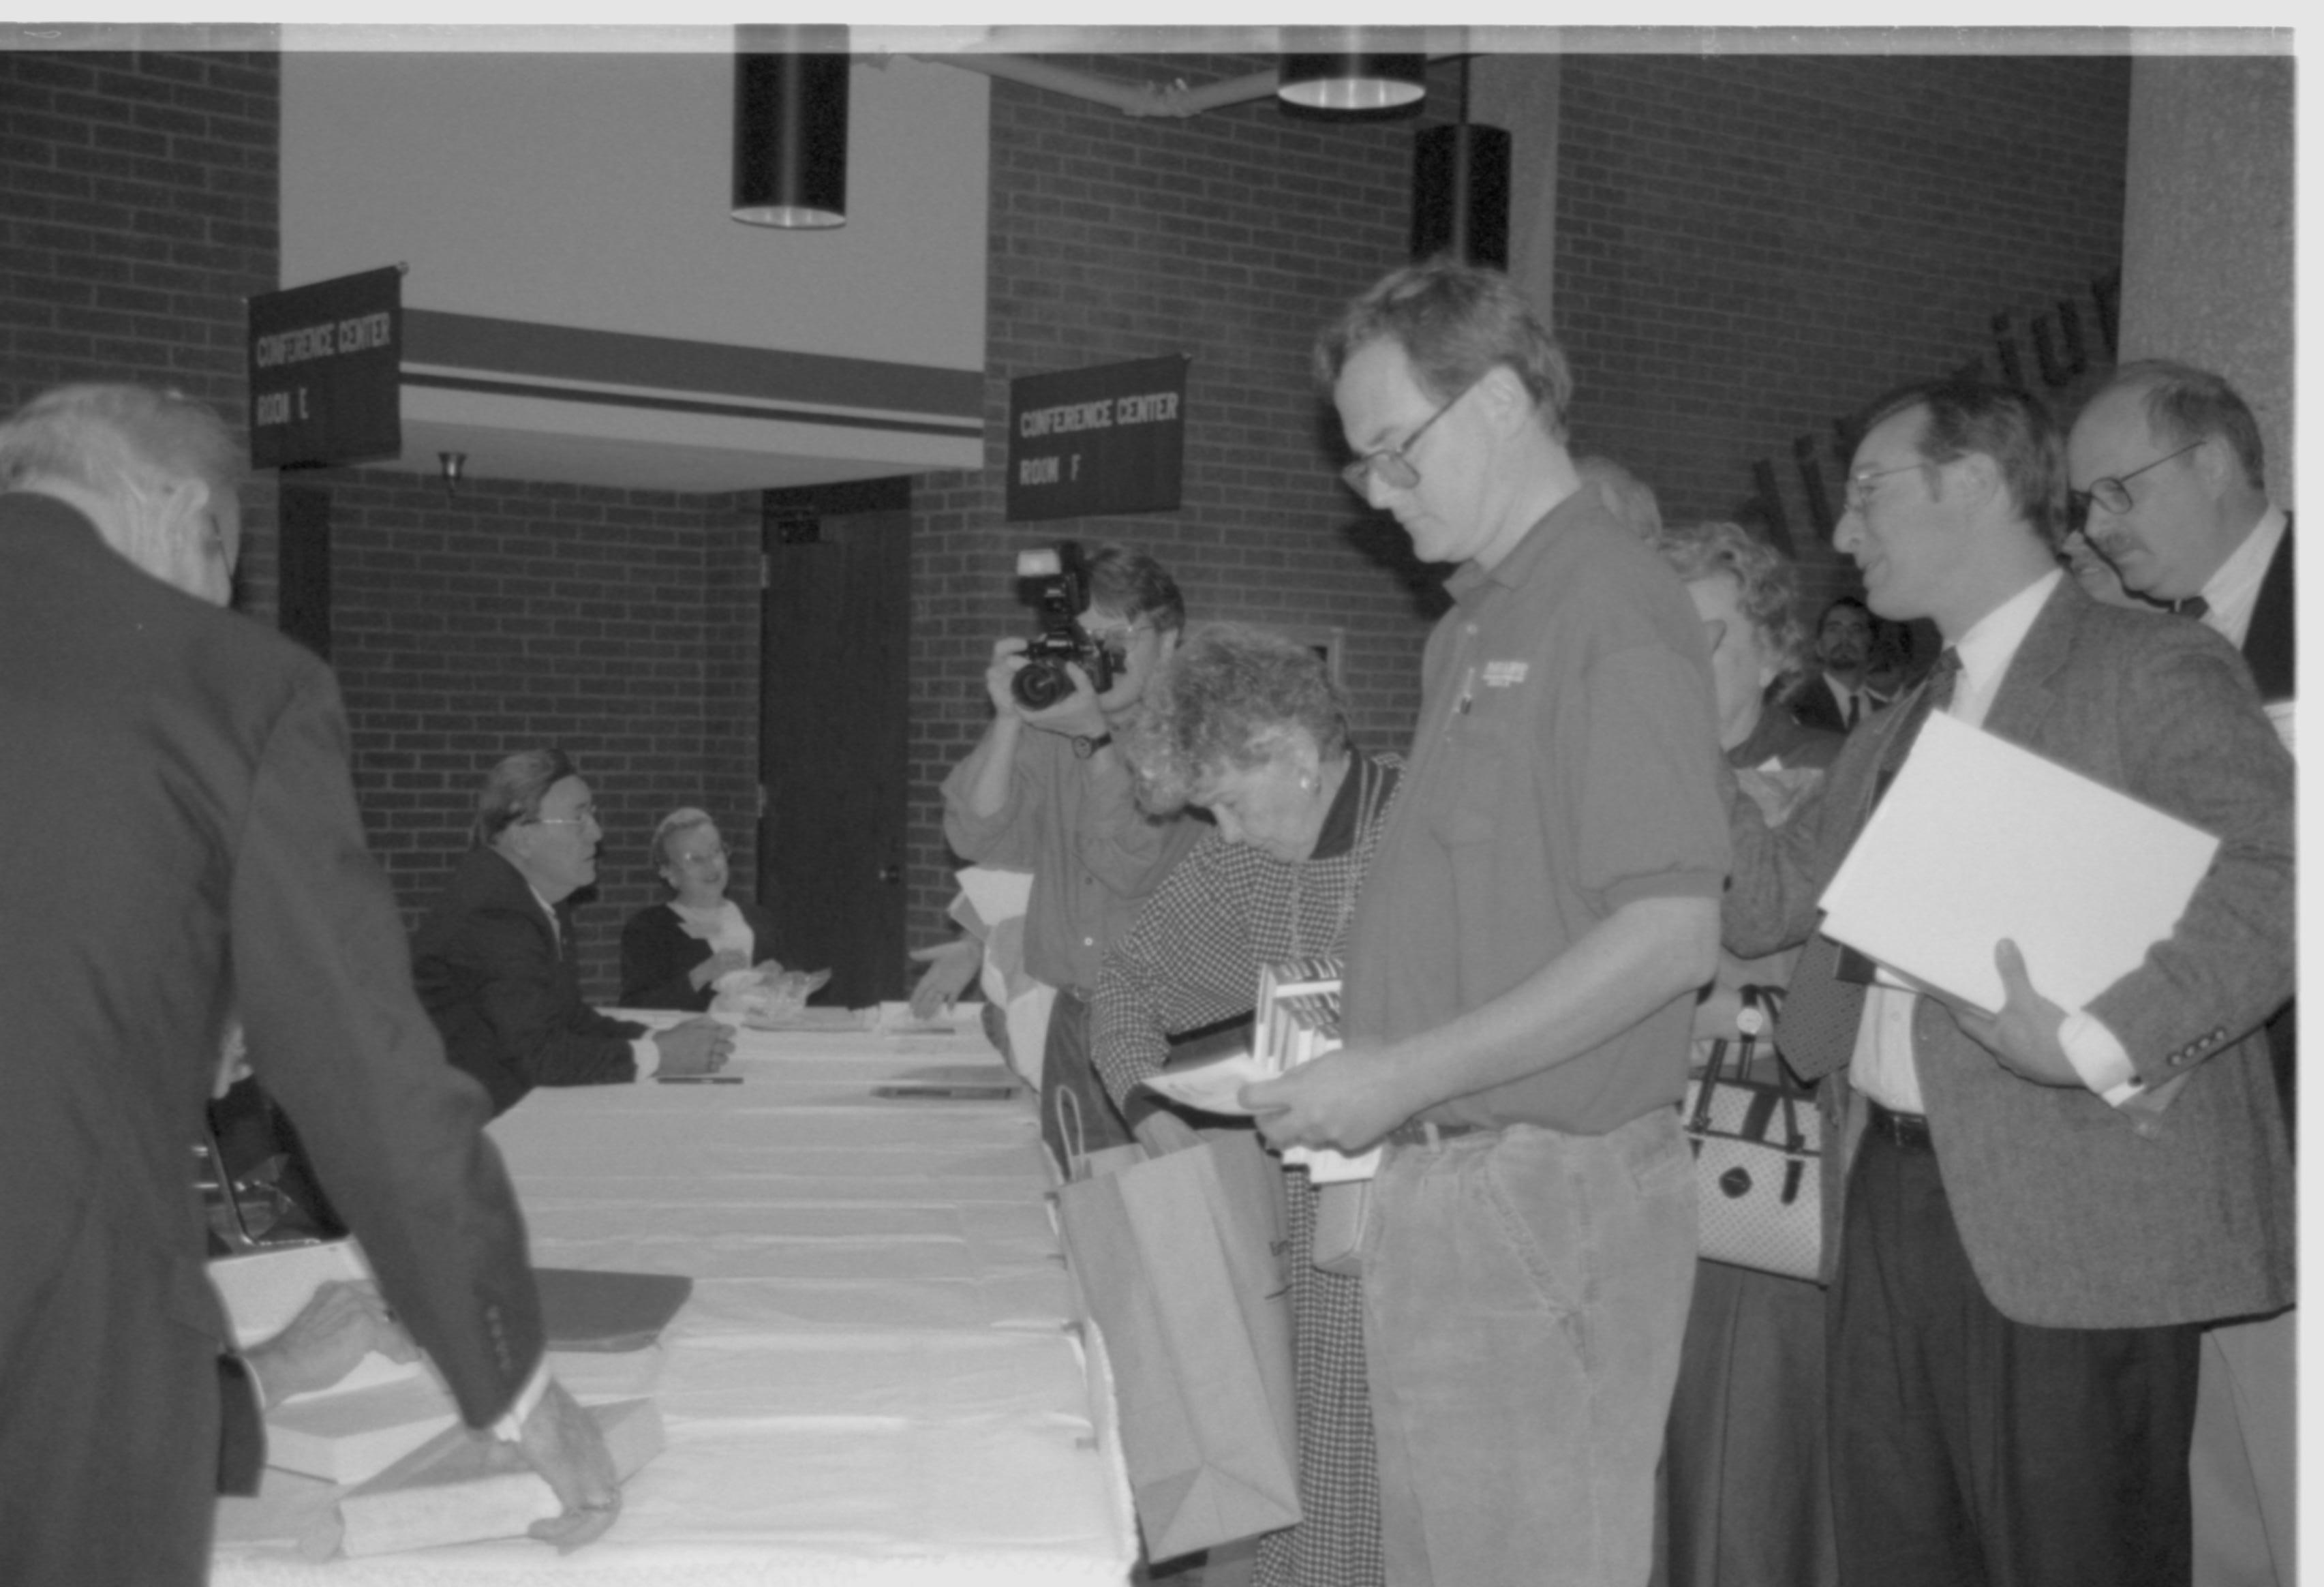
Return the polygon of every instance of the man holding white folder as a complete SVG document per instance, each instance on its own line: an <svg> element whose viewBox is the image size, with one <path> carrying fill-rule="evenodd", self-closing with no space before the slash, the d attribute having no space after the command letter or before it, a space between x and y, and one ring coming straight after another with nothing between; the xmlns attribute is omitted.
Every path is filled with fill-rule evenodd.
<svg viewBox="0 0 2324 1587"><path fill-rule="evenodd" d="M1855 457L1835 545L1859 563L1872 610L1889 620L1932 619L1947 646L1929 681L1851 737L1820 792L1782 829L1769 830L1738 800L1726 940L1737 953L1758 955L1814 936L1821 898L1932 709L1941 709L2218 836L2219 853L2167 938L2079 1010L2043 996L2043 965L1994 945L2007 1001L1989 1014L1877 984L1830 939L1816 935L1796 973L1778 1045L1805 1076L1841 1072L1840 1150L1827 1163L1834 1493L1843 1581L1900 1587L2186 1583L2190 1573L2186 1457L2197 1383L2197 1324L2285 1305L2292 1290L2290 1151L2259 1026L2292 987L2292 770L2232 650L2212 633L2093 603L2053 560L2068 501L2061 437L2034 399L1998 387L1948 383L1908 389L1875 405Z"/></svg>

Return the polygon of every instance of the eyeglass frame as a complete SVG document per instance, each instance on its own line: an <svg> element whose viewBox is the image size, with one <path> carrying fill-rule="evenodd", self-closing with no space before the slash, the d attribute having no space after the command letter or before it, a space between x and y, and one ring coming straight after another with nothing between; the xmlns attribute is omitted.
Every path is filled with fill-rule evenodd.
<svg viewBox="0 0 2324 1587"><path fill-rule="evenodd" d="M675 853L669 856L667 863L673 866L699 865L725 861L732 857L733 849L723 842L717 847L706 853L697 854Z"/></svg>
<svg viewBox="0 0 2324 1587"><path fill-rule="evenodd" d="M1924 457L1895 467L1851 473L1847 478L1843 488L1842 517L1852 513L1860 517L1868 513L1870 502L1870 485L1877 480L1907 472L1937 467L1939 463Z"/></svg>
<svg viewBox="0 0 2324 1587"><path fill-rule="evenodd" d="M1408 491L1418 487L1423 476L1407 455L1434 425L1480 383L1473 381L1445 401L1397 447L1373 449L1341 469L1341 476L1349 488L1360 497L1368 494L1370 482L1377 476L1391 489ZM1390 467L1409 477L1397 479Z"/></svg>
<svg viewBox="0 0 2324 1587"><path fill-rule="evenodd" d="M535 816L527 818L519 825L584 825L599 821L595 806L592 803L584 806L576 815L565 817L549 817Z"/></svg>
<svg viewBox="0 0 2324 1587"><path fill-rule="evenodd" d="M2093 503L2105 506L2110 515L2116 516L2128 512L2135 503L2126 488L2127 481L2202 446L2210 438L2206 435L2125 474L2094 480L2088 491L2069 490L2069 521L2071 528L2078 530L2086 522ZM2119 497L2118 503L2109 497Z"/></svg>

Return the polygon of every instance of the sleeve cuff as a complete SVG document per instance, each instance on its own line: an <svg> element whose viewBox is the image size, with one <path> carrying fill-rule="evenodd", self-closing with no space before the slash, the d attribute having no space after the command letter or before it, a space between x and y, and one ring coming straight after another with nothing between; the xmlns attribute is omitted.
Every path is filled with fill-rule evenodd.
<svg viewBox="0 0 2324 1587"><path fill-rule="evenodd" d="M652 1079L658 1073L660 1064L659 1049L650 1035L633 1038L631 1042L636 1071L635 1080L641 1083Z"/></svg>
<svg viewBox="0 0 2324 1587"><path fill-rule="evenodd" d="M514 1443L521 1441L523 1426L546 1393L551 1379L545 1352L509 1410L491 1428L493 1435L503 1442Z"/></svg>
<svg viewBox="0 0 2324 1587"><path fill-rule="evenodd" d="M2058 1040L2085 1086L2117 1109L2141 1096L2146 1088L2125 1048L2110 1030L2086 1010L2070 1015L2061 1025Z"/></svg>

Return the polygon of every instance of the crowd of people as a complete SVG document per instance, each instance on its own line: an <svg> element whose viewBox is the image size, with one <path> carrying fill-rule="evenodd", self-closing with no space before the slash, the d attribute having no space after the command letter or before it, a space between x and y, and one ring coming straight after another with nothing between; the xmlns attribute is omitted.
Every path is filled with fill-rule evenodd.
<svg viewBox="0 0 2324 1587"><path fill-rule="evenodd" d="M1344 965L1342 1045L1240 1096L1266 1145L1382 1153L1354 1260L1317 1264L1337 1190L1284 1171L1302 1521L1259 1539L1248 1568L1268 1587L1525 1583L2043 1587L2290 1580L2294 930L2290 514L2267 501L2256 424L2224 381L2173 363L2125 364L2067 427L2025 392L1959 377L1901 388L1867 406L1832 543L1863 584L1805 625L1795 569L1744 525L1667 522L1646 484L1571 448L1565 355L1505 275L1441 261L1390 273L1318 337L1315 371L1353 456L1345 482L1451 575L1408 748L1363 744L1330 659L1250 624L1189 622L1179 587L1151 556L1111 545L1091 558L1081 635L1109 664L1039 705L1016 687L1027 641L997 641L985 674L991 724L943 786L945 836L964 860L1031 872L1020 970L1056 990L1039 1056L1042 1135L1060 1170L1111 1144L1171 1151L1232 1122L1167 1104L1141 1083L1251 1014L1262 967L1327 955ZM0 810L20 832L106 831L106 844L35 845L8 894L45 903L0 1026L87 1060L27 1076L0 1149L9 1268L0 1278L0 1579L64 1583L101 1546L128 1580L198 1580L222 1417L371 1336L379 1297L335 1296L237 1389L187 1218L183 1160L231 1012L413 1340L442 1367L469 1424L516 1440L567 1506L547 1530L568 1544L602 1532L619 1504L602 1445L546 1371L513 1199L481 1125L537 1087L715 1072L732 1051L715 1000L776 964L771 918L728 892L727 849L707 812L676 809L650 839L669 896L623 927L622 1002L687 1016L654 1030L584 1001L570 912L603 840L587 781L557 749L512 753L486 778L469 847L409 946L359 835L336 691L310 657L221 612L239 525L224 428L198 405L124 386L59 392L0 426L0 732L50 752L0 774ZM1986 1009L1885 973L1824 934L1819 900L1934 712L2019 744L2215 835L2218 852L2170 935L2086 1004L2062 1007L2015 942L1988 944L2006 999ZM1696 1167L1678 1104L1710 1054L1734 1043L1815 1095L1821 1123L1822 1269L1812 1278L1740 1269L1698 1254ZM85 1511L97 1461L158 1518L132 1534ZM929 984L964 984L976 954L938 950ZM1909 668L1905 624L1935 633L1941 653Z"/></svg>
<svg viewBox="0 0 2324 1587"><path fill-rule="evenodd" d="M1422 559L1456 564L1406 756L1351 743L1347 704L1316 655L1237 624L1192 624L1105 719L1139 797L1065 752L1076 728L993 702L1046 756L1049 809L1099 807L1148 863L1104 876L1080 863L1087 844L1019 853L1051 900L1109 901L1085 1049L1126 1128L1158 1151L1187 1128L1140 1080L1206 1047L1172 1044L1250 1012L1259 965L1325 953L1344 958L1345 1046L1243 1094L1268 1143L1358 1151L1386 1143L1357 1273L1309 1262L1322 1191L1287 1173L1303 1521L1259 1541L1262 1582L2117 1583L2290 1580L2291 1084L2292 962L2289 517L2266 503L2255 425L2224 382L2176 364L2125 364L2067 430L2025 392L1960 378L1905 387L1868 406L1833 542L1863 579L1806 629L1787 559L1740 524L1666 525L1651 489L1609 460L1570 456L1563 355L1503 277L1442 264L1390 276L1322 337L1317 364L1353 452L1350 486L1402 523ZM1994 1010L1875 977L1820 931L1819 898L1932 709L2022 744L2218 835L2220 853L2171 936L2085 1008L2060 1007L2012 942L1988 944L2007 995ZM1806 1279L1698 1258L1693 1173L1675 1103L1711 1049L1757 1037L1755 1071L1816 1085L1825 1145L1823 1270ZM1183 855L1154 840L1190 804L1210 822ZM1908 624L1935 633L1942 653L1914 661Z"/></svg>

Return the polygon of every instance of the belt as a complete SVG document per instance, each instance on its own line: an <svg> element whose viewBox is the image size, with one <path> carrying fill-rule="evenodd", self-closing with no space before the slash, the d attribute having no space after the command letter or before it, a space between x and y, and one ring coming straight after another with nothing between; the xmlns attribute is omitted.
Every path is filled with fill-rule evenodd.
<svg viewBox="0 0 2324 1587"><path fill-rule="evenodd" d="M1925 1115L1895 1112L1867 1098L1868 1112L1868 1129L1884 1136L1898 1147L1910 1149L1929 1149L1932 1144L1929 1121Z"/></svg>
<svg viewBox="0 0 2324 1587"><path fill-rule="evenodd" d="M1493 1131L1496 1126L1460 1122L1440 1123L1417 1121L1410 1121L1390 1131L1385 1139L1389 1143L1402 1147L1423 1146L1434 1149L1447 1140L1474 1133Z"/></svg>

